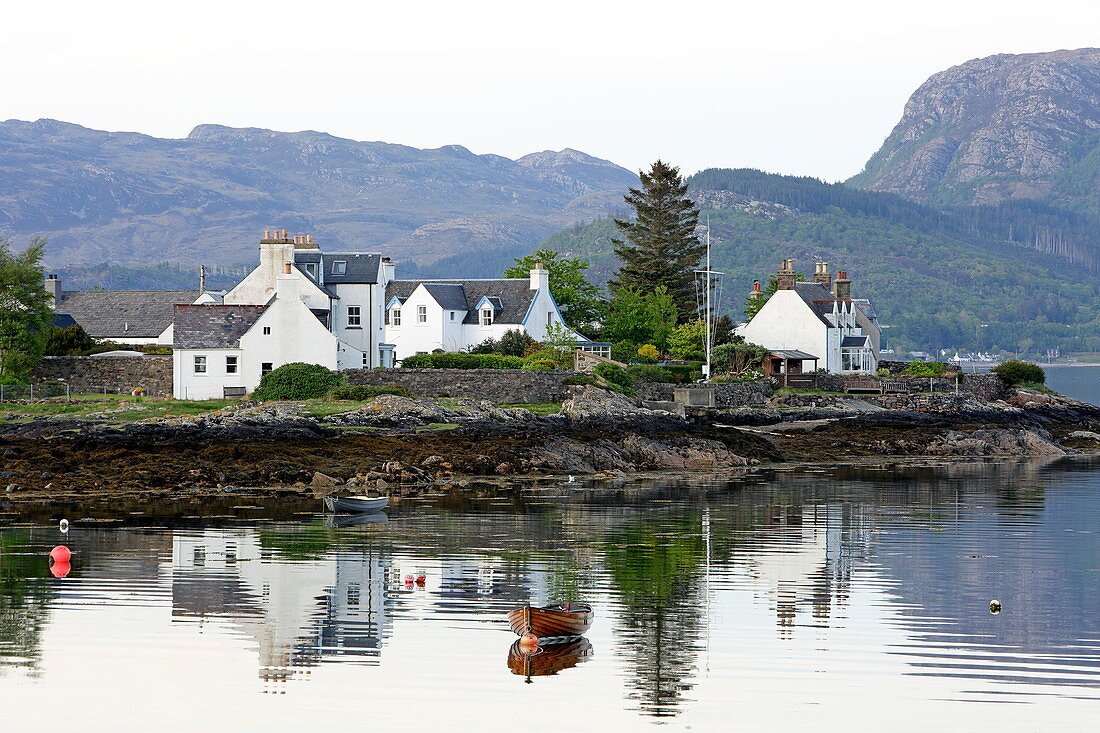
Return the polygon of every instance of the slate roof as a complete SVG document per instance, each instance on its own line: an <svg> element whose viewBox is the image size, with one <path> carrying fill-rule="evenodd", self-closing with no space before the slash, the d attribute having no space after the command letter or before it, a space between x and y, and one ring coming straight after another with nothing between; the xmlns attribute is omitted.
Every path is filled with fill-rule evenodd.
<svg viewBox="0 0 1100 733"><path fill-rule="evenodd" d="M294 260L296 264L303 264L307 262L319 262L321 266L321 279L326 285L343 284L373 284L378 282L381 255L377 253L324 253L317 251L299 251L295 251ZM345 274L333 274L333 264L336 260L346 262Z"/></svg>
<svg viewBox="0 0 1100 733"><path fill-rule="evenodd" d="M825 286L819 283L807 282L795 282L795 288L796 292L819 319L829 327L834 326L825 315L833 313L835 297Z"/></svg>
<svg viewBox="0 0 1100 733"><path fill-rule="evenodd" d="M494 314L494 324L519 324L523 322L537 293L530 288L529 278L508 278L504 279L479 279L457 280L436 279L424 280L394 280L387 285L386 301L395 296L404 302L421 283L431 286L441 285L460 286L456 288L438 289L440 296L436 295L435 288L429 286L428 291L443 308L468 311L462 323L474 325L478 323L477 305L483 297L499 299L500 307ZM446 297L448 305L440 302L439 297ZM462 295L461 302L456 295L460 288Z"/></svg>
<svg viewBox="0 0 1100 733"><path fill-rule="evenodd" d="M857 308L870 320L873 322L877 322L877 314L868 298L859 298L852 301Z"/></svg>
<svg viewBox="0 0 1100 733"><path fill-rule="evenodd" d="M52 325L57 328L62 329L71 327L78 324L69 313L53 313Z"/></svg>
<svg viewBox="0 0 1100 733"><path fill-rule="evenodd" d="M177 305L174 310L175 320L174 335L174 347L178 349L217 348L238 348L240 339L266 310L267 305Z"/></svg>
<svg viewBox="0 0 1100 733"><path fill-rule="evenodd" d="M93 290L89 291L64 291L55 311L67 313L93 338L155 338L173 323L173 307L177 304L189 304L199 297L199 291L122 291Z"/></svg>
<svg viewBox="0 0 1100 733"><path fill-rule="evenodd" d="M801 360L817 360L818 357L799 350L772 350L769 352L773 355L778 356L784 359Z"/></svg>
<svg viewBox="0 0 1100 733"><path fill-rule="evenodd" d="M425 283L424 287L437 303L445 310L465 310L469 308L463 286L457 283Z"/></svg>
<svg viewBox="0 0 1100 733"><path fill-rule="evenodd" d="M333 299L339 300L339 297L331 290L325 286L319 283L317 279L310 275L300 263L296 262L295 265L295 269L323 292L324 294Z"/></svg>
<svg viewBox="0 0 1100 733"><path fill-rule="evenodd" d="M843 337L841 344L842 348L847 347L851 348L858 347L865 347L867 344L867 335L851 335Z"/></svg>

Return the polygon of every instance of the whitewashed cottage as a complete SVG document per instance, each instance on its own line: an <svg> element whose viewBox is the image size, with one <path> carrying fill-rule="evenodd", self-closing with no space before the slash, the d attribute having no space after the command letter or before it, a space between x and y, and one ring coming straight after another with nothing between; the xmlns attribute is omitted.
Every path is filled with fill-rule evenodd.
<svg viewBox="0 0 1100 733"><path fill-rule="evenodd" d="M851 281L843 271L837 271L835 280L830 274L829 264L817 262L812 282L797 282L792 259L786 259L777 273L778 289L764 304L752 319L736 331L748 341L765 347L782 356L781 369L802 370L801 364L788 362L816 362L816 366L832 373L847 374L876 372L879 359L880 331L877 316L869 300L851 298ZM757 281L750 297L763 298L763 294Z"/></svg>

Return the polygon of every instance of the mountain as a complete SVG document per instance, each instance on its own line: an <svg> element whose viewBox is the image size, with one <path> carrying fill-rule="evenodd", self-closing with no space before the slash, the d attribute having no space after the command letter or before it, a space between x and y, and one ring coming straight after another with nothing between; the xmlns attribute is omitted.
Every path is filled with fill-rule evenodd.
<svg viewBox="0 0 1100 733"><path fill-rule="evenodd" d="M1015 203L989 207L934 208L885 193L867 192L814 179L775 175L753 170L708 169L688 178L689 194L701 209L700 223L710 222L715 269L725 272L721 309L739 318L753 279L765 280L789 256L804 273L818 260L851 273L855 295L871 297L886 328L887 345L900 349L955 348L1039 351L1054 347L1077 351L1100 351L1100 274L1096 267L1070 266L1069 255L1036 250L1030 241L1036 228L1061 236L1092 237L1092 247L1076 254L1082 257L1095 252L1097 235L1083 230L1081 218L1037 204ZM617 266L609 240L617 235L612 220L607 219L569 228L550 237L542 245L591 260L593 274L605 280Z"/></svg>
<svg viewBox="0 0 1100 733"><path fill-rule="evenodd" d="M854 187L898 194L916 201L937 204L993 204L1010 200L1038 200L1096 217L1100 214L1100 49L1082 49L1016 55L1002 54L966 62L931 76L908 100L902 117L879 150L871 157L863 171L847 182Z"/></svg>
<svg viewBox="0 0 1100 733"><path fill-rule="evenodd" d="M254 261L256 242L264 229L280 228L311 233L326 248L385 251L397 260L425 266L442 257L471 253L527 250L551 233L574 222L601 217L621 208L625 188L638 183L635 173L573 149L534 153L515 160L496 155L477 155L457 144L429 150L378 142L357 142L314 131L289 133L201 124L184 139L162 139L141 134L106 132L54 120L23 121L0 122L0 236L21 240L37 234L49 238L48 259L51 266L108 263L125 266L170 262L232 265Z"/></svg>

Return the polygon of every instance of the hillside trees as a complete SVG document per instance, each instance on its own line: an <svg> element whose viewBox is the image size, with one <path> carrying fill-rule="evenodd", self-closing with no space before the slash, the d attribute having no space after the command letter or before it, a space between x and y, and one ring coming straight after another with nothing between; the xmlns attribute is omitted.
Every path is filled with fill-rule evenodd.
<svg viewBox="0 0 1100 733"><path fill-rule="evenodd" d="M43 352L46 332L52 321L52 303L44 287L44 275L41 263L47 241L36 236L24 252L15 254L9 241L0 239L0 382L7 383L25 382L33 365L39 360Z"/></svg>

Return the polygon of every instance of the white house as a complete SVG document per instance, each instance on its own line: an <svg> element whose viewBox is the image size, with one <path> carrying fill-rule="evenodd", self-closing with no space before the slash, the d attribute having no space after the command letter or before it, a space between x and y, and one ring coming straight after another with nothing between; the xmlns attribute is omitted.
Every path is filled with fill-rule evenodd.
<svg viewBox="0 0 1100 733"><path fill-rule="evenodd" d="M777 275L779 289L764 304L752 319L736 331L747 340L775 351L798 352L809 358L816 359L818 367L832 373L860 373L877 371L879 358L880 329L874 309L867 299L852 300L851 283L845 272L837 271L835 282L830 275L828 263L817 263L813 282L796 282L793 260L785 260ZM750 297L764 297L757 282Z"/></svg>
<svg viewBox="0 0 1100 733"><path fill-rule="evenodd" d="M530 278L472 279L390 280L386 288L385 340L394 346L397 361L416 354L460 351L491 338L498 338L509 330L521 330L537 341L544 340L551 325L564 327L560 311L550 292L548 271L540 264L530 271ZM589 340L569 329L579 343Z"/></svg>

